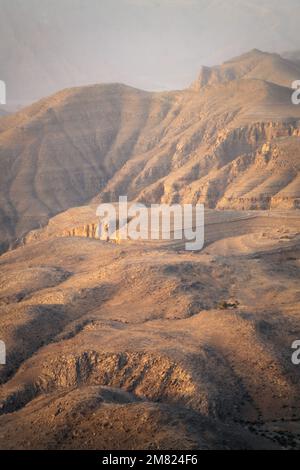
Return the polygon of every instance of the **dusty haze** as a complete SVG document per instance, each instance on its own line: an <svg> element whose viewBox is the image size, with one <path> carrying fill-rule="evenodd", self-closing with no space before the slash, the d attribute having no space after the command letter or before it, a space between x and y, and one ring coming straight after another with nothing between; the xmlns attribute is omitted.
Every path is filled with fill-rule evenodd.
<svg viewBox="0 0 300 470"><path fill-rule="evenodd" d="M288 0L284 2L277 0L212 0L208 2L203 0L41 0L0 0L0 78L7 82L8 94L8 107L14 109L66 87L103 82L120 82L148 90L160 90L184 88L195 78L201 65L213 65L254 48L274 52L300 49L298 22L300 7L298 0Z"/></svg>

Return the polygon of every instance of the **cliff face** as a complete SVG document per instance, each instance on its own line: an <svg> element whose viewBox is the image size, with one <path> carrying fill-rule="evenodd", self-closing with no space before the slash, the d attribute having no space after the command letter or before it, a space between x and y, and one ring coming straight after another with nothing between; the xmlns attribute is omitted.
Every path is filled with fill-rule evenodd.
<svg viewBox="0 0 300 470"><path fill-rule="evenodd" d="M21 243L26 244L36 241L46 240L50 238L65 237L75 237L94 238L98 238L98 219L96 215L96 205L91 205L89 206L84 206L73 208L54 217L49 220L48 224L43 227L42 228L30 231L21 241Z"/></svg>
<svg viewBox="0 0 300 470"><path fill-rule="evenodd" d="M67 209L93 201L116 201L120 195L127 195L128 199L146 202L204 202L207 207L249 209L294 208L299 206L299 190L300 107L291 104L291 89L284 86L300 72L295 63L274 55L253 51L247 55L233 60L214 70L206 70L199 86L178 92L150 93L117 84L101 85L65 90L13 115L0 119L0 214L2 251L32 229L46 224L49 218Z"/></svg>
<svg viewBox="0 0 300 470"><path fill-rule="evenodd" d="M97 205L91 203L90 205L75 207L61 213L49 219L48 223L43 227L30 231L16 243L16 246L24 245L36 242L47 240L53 238L62 238L75 237L95 239L104 239L105 235L103 232L99 234L99 218L96 214L97 209ZM118 240L118 235L119 223L117 217L116 224L116 229L114 233L110 233L110 240ZM116 216L118 213L116 209Z"/></svg>
<svg viewBox="0 0 300 470"><path fill-rule="evenodd" d="M245 151L215 173L214 178L209 178L208 185L210 190L204 200L207 205L225 209L233 208L240 209L261 209L284 208L294 209L299 207L300 194L299 177L300 162L299 158L300 138L299 140L300 131L299 122L292 123L259 123L242 130L241 135L237 137L235 132L227 137L223 143L222 150L226 156L226 149L230 148L232 154L235 148L235 141L244 142Z"/></svg>
<svg viewBox="0 0 300 470"><path fill-rule="evenodd" d="M104 201L123 193L124 181L137 170L137 177L129 184L130 196L146 203L160 201L166 203L186 202L203 203L209 208L240 209L298 208L300 195L299 176L300 123L296 120L292 122L266 122L222 129L212 139L209 133L197 141L197 133L189 137L183 137L177 144L168 160L168 164L162 162L161 167L149 161L140 173L137 168L132 166L122 168L107 186L109 193L102 196Z"/></svg>
<svg viewBox="0 0 300 470"><path fill-rule="evenodd" d="M95 223L89 223L81 225L71 226L69 228L53 231L48 228L36 230L31 231L24 237L23 242L25 244L30 243L34 241L38 241L45 240L49 238L74 237L79 237L96 239L99 238L98 233L98 225Z"/></svg>

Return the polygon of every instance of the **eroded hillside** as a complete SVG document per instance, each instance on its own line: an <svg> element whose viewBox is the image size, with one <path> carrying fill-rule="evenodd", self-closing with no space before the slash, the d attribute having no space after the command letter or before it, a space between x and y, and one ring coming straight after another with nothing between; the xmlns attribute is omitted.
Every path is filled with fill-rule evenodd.
<svg viewBox="0 0 300 470"><path fill-rule="evenodd" d="M163 93L145 92L118 84L93 86L66 90L0 120L0 215L2 252L30 230L45 224L50 217L71 207L81 205L92 199L96 201L115 201L120 194L146 202L203 202L209 207L244 209L284 208L291 209L299 207L299 173L300 107L292 105L290 83L300 76L300 69L297 63L273 54L268 54L255 50L218 67L204 70L196 84L186 90Z"/></svg>
<svg viewBox="0 0 300 470"><path fill-rule="evenodd" d="M29 448L173 449L299 448L299 368L291 363L291 343L300 336L299 311L299 243L300 221L298 211L245 213L209 211L206 217L206 243L203 251L194 253L184 251L183 242L124 242L120 245L60 233L60 223L50 224L52 231L0 257L0 337L7 345L7 366L1 366L0 411L0 448Z"/></svg>

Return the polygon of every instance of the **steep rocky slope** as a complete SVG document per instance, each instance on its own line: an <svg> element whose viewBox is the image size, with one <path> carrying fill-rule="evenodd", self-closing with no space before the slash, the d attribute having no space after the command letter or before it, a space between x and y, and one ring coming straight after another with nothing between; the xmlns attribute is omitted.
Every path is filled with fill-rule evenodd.
<svg viewBox="0 0 300 470"><path fill-rule="evenodd" d="M293 62L276 55L255 50L218 67L204 70L195 85L186 90L163 93L148 93L119 84L101 85L65 90L13 115L0 119L0 200L1 248L4 250L31 229L45 224L50 217L71 207L81 205L94 198L95 202L116 200L120 194L146 202L204 202L207 207L249 209L282 208L299 208L299 171L300 107L292 105L290 83L300 76L300 68Z"/></svg>

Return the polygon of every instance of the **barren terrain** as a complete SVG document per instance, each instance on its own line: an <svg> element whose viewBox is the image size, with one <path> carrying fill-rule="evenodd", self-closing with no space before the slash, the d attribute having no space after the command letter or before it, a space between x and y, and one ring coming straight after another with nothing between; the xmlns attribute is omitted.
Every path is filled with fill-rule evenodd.
<svg viewBox="0 0 300 470"><path fill-rule="evenodd" d="M195 253L184 251L183 242L173 241L105 243L88 236L85 232L62 233L59 227L70 215L62 215L60 224L51 224L39 234L28 238L25 245L0 257L1 316L0 336L7 344L7 366L1 366L1 388L0 447L26 449L87 448L116 449L177 449L300 448L299 368L291 363L291 343L300 337L299 305L300 243L300 216L298 211L276 211L232 212L206 210L205 250ZM77 209L74 229L82 221L87 224L89 208Z"/></svg>
<svg viewBox="0 0 300 470"><path fill-rule="evenodd" d="M300 150L300 106L292 105L292 82L300 78L299 53L269 54L255 49L222 65L202 68L197 80L187 89L167 92L147 92L120 84L102 84L63 90L16 113L0 118L0 339L6 343L7 363L0 366L0 449L300 449L300 366L293 365L291 344L300 338ZM116 232L109 243L98 240L96 209L100 202L117 203L119 195L142 203L205 203L205 246L200 252L185 251L185 240L119 241Z"/></svg>

